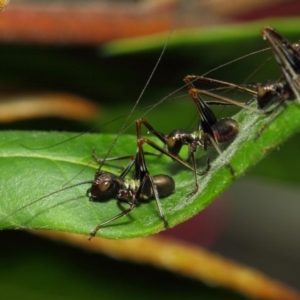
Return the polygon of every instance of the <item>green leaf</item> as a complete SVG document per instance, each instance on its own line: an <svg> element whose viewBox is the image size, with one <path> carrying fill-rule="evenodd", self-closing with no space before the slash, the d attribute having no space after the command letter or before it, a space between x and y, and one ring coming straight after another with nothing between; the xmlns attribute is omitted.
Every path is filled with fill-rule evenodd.
<svg viewBox="0 0 300 300"><path fill-rule="evenodd" d="M247 23L235 24L232 25L228 24L219 26L217 25L203 29L199 32L199 28L177 30L172 33L167 47L174 49L180 48L185 53L179 52L183 55L188 54L192 51L197 54L195 59L200 61L198 50L203 51L200 46L205 47L221 43L222 47L229 48L233 51L239 51L238 47L233 48L231 43L240 41L244 48L248 49L249 53L257 47L257 43L267 46L263 40L259 42L257 38L261 29L268 24L273 27L278 28L283 35L289 34L296 38L300 35L297 29L300 24L299 18L293 18L265 19ZM121 39L107 43L100 51L109 56L115 56L127 54L138 54L142 52L148 52L151 50L161 51L162 48L166 41L166 33L160 33L149 36ZM215 57L219 60L220 55L224 59L231 54L225 51L220 51L220 47L210 47L210 58ZM256 41L253 46L253 40Z"/></svg>
<svg viewBox="0 0 300 300"><path fill-rule="evenodd" d="M24 148L21 144L28 146L41 147L54 144L73 136L68 133L3 132L1 138L0 162L3 171L0 176L1 197L0 220L0 228L28 228L62 230L77 233L89 234L96 225L112 217L120 212L120 208L114 200L103 203L90 202L85 195L88 185L69 189L30 205L31 202L61 188L70 180L72 184L93 179L96 165L86 166L90 159L92 148L96 147L99 157L103 157L107 152L108 148L115 136L90 134L71 140L64 144L43 150L31 150ZM166 157L146 157L147 163L152 175L165 173L171 175L177 184L175 193L161 201L164 212L171 227L188 219L199 212L209 204L237 178L300 129L300 120L299 116L300 108L296 103L291 103L286 107L282 107L274 121L269 125L260 138L255 139L258 131L268 118L249 111L242 111L235 116L236 120L240 122L240 132L235 140L224 148L222 156L216 156L214 149L207 154L200 150L199 154L198 169L205 169L205 159L209 156L213 156L212 169L204 176L199 178L199 190L195 196L189 196L194 187L193 175L191 171L183 169ZM158 232L164 229L154 201L142 203L128 216L118 219L98 232L99 236L110 238L130 238L144 236ZM136 136L122 135L110 156L135 155L136 145ZM106 162L105 169L119 175L127 162L123 162L123 167L119 162L113 163ZM235 171L235 177L233 177L224 163L229 160Z"/></svg>
<svg viewBox="0 0 300 300"><path fill-rule="evenodd" d="M24 148L21 144L36 147L52 145L74 135L65 133L1 132L0 162L2 169L0 176L1 199L0 214L0 228L39 228L60 230L88 234L98 224L119 213L120 209L114 200L104 203L90 203L85 195L88 185L84 185L61 192L30 205L35 200L60 189L71 180L70 184L93 179L97 165L85 166L91 159L92 148L96 147L99 157L104 157L115 135L85 135L62 145L44 150L35 151ZM74 50L70 48L67 56L61 49L52 50L27 48L20 51L19 47L6 46L2 48L1 70L3 79L16 80L27 86L40 86L49 88L47 84L62 87L67 90L74 88L77 93L87 93L107 100L106 105L113 107L102 122L123 114L131 104L123 99L129 94L133 101L135 93L127 89L135 87L137 96L146 80L137 74L148 76L158 55L157 51L152 56L150 44L160 51L164 40L157 44L145 43L151 39L147 37L143 43L150 57L146 60L141 46L139 52L134 52L133 42L128 43L132 48L127 51L133 55L128 61L126 44L112 44L106 48L107 53L114 54L123 51L123 57L116 57L96 63L79 62L71 54ZM199 193L193 197L189 196L194 187L193 175L191 171L185 170L167 158L147 157L148 166L152 175L164 173L172 175L176 183L176 190L174 194L160 201L170 225L174 226L199 212L237 178L271 151L299 130L299 107L292 102L267 129L259 140L254 140L257 132L267 118L248 112L243 112L235 117L241 122L240 134L233 143L224 147L224 154L219 158L213 149L208 153L199 152L198 169L204 170L207 156L213 157L212 168L208 174L199 180ZM153 78L147 90L152 91L143 100L143 104L156 101L180 86L182 78L191 72L199 74L241 55L241 49L249 51L260 49L267 46L259 34L259 29L267 23L281 30L286 29L295 35L297 20L280 22L257 22L249 25L224 28L224 34L220 35L220 28L210 29L199 34L195 31L186 32L171 39L164 59L179 72L170 76L170 69L163 61L157 73L159 78ZM99 235L111 238L122 238L142 236L160 231L163 227L154 201L140 205L128 217L120 219L100 230ZM155 119L148 120L157 128L167 133L166 125L173 129L177 127L179 117L184 119L181 124L189 122L194 113L177 114L189 107L193 108L189 101L182 102L165 107L161 106L153 112ZM255 57L251 57L230 66L219 70L216 77L239 83L258 65ZM135 154L136 143L135 136L123 135L111 154L113 156ZM259 72L263 79L279 76L279 68L273 60L271 69L265 68ZM105 169L119 175L128 162L119 163L105 163ZM230 161L235 170L235 179L224 165L226 160ZM116 70L120 69L121 64L125 79L116 75ZM37 57L48 64L32 64L33 57L35 62ZM165 116L171 113L176 116L165 122ZM35 76L42 67L43 73L39 76ZM79 66L80 72L70 72ZM19 55L20 52L28 54L24 57ZM236 47L237 43L241 43L244 47ZM53 59L45 59L45 53ZM20 72L20 65L25 73ZM135 68L131 68L134 60ZM139 111L135 117L141 116ZM73 179L82 169L83 171Z"/></svg>

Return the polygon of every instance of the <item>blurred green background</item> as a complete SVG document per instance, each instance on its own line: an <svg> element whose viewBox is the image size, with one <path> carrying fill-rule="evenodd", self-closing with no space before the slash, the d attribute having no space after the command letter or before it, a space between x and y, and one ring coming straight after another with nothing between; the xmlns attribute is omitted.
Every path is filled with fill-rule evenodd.
<svg viewBox="0 0 300 300"><path fill-rule="evenodd" d="M1 129L86 131L92 129L98 132L117 133L124 119L112 122L116 117L127 114L139 96L157 60L168 35L167 31L159 35L133 40L113 41L103 44L23 43L2 41L0 47L0 88L3 100L21 97L25 94L48 92L71 93L89 100L100 107L99 115L89 120L78 120L74 117L62 118L51 116L0 124ZM209 247L214 251L260 270L296 288L300 289L300 259L298 254L300 249L299 192L299 160L296 152L299 148L299 136L295 136L252 170L246 177L233 184L231 188L200 215L166 234ZM244 299L243 297L162 271L147 267L133 265L47 241L21 232L1 231L1 273L0 294L4 300L25 296L31 299L39 298L78 299L91 296L98 296L109 299L121 298L128 299L157 297L163 293L166 297L194 299L195 295L208 299ZM218 16L216 26L181 31L175 28L164 55L141 100L140 108L159 101L183 85L182 78L188 74L203 74L218 66L241 56L266 47L258 31L265 25L273 26L291 41L298 41L300 20L296 17L283 20L261 20L254 23L223 25ZM273 59L266 61L271 52L262 52L229 65L209 74L210 77L237 83L253 83L278 78L279 70ZM182 98L187 92L183 89L147 115L147 120L159 127L161 131L168 132L175 128L194 128L195 114L188 97ZM144 111L138 111L130 120L139 117ZM131 4L130 8L142 3L138 1ZM8 7L0 17L13 8ZM37 22L36 30L42 35ZM27 1L16 1L23 5ZM134 134L134 127L128 130ZM300 12L294 9L295 16ZM115 289L116 281L119 288ZM219 115L226 113L222 110Z"/></svg>

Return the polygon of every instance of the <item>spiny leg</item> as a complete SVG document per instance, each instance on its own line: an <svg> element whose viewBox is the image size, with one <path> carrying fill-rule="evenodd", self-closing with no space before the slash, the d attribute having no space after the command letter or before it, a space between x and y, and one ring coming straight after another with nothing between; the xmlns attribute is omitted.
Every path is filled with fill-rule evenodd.
<svg viewBox="0 0 300 300"><path fill-rule="evenodd" d="M131 212L136 206L137 205L133 202L126 202L131 206L129 208L115 216L111 218L106 221L103 222L96 226L92 232L91 232L89 237L88 240L90 241L97 233L102 227L124 216L125 216Z"/></svg>

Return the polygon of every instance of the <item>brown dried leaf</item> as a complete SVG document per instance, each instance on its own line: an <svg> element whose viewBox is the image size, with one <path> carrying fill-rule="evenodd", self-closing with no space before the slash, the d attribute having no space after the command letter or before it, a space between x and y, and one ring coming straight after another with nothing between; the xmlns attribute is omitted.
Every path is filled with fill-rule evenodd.
<svg viewBox="0 0 300 300"><path fill-rule="evenodd" d="M99 115L99 106L79 96L62 93L42 93L44 94L39 94L6 98L2 98L0 102L0 122L5 123L28 119L46 117L59 117L78 120L84 120L91 119Z"/></svg>
<svg viewBox="0 0 300 300"><path fill-rule="evenodd" d="M81 44L92 45L99 44L114 39L137 36L145 34L151 34L170 29L173 17L172 8L170 13L165 13L165 8L160 5L148 5L108 4L94 3L63 4L65 3L21 4L11 5L0 18L0 40L6 42L49 44Z"/></svg>
<svg viewBox="0 0 300 300"><path fill-rule="evenodd" d="M153 237L125 240L109 240L98 238L94 238L92 242L88 241L86 236L77 235L60 232L42 231L34 231L33 233L56 240L58 240L96 252L104 253L115 258L122 259L144 264L148 264L174 272L212 284L237 291L243 294L257 299L282 300L300 300L300 294L286 286L269 278L263 274L251 268L239 264L222 257L219 255L213 254L201 248L171 239Z"/></svg>

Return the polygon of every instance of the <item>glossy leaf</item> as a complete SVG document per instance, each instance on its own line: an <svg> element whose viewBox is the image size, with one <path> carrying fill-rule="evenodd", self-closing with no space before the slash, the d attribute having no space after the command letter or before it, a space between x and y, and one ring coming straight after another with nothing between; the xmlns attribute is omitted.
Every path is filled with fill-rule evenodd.
<svg viewBox="0 0 300 300"><path fill-rule="evenodd" d="M0 222L2 228L32 228L51 229L88 234L95 226L120 212L120 208L114 200L103 203L95 203L89 202L85 195L88 185L76 187L57 194L21 209L19 209L38 198L61 188L84 168L82 172L73 180L72 184L79 182L93 179L96 166L85 167L90 160L91 148L96 147L99 157L105 155L114 136L104 135L86 135L78 139L74 139L63 145L43 150L34 151L24 148L20 144L37 147L53 144L72 136L66 133L3 132L1 136L1 164L3 171L0 178L1 192L1 217ZM162 206L168 221L171 227L186 220L202 210L236 179L252 166L300 129L298 116L300 108L296 103L290 103L278 116L263 133L261 137L255 140L258 131L267 118L248 111L239 113L235 118L240 122L240 132L237 138L226 148L221 156L216 156L212 149L209 154L199 151L200 156L205 155L198 163L199 169L205 169L207 155L213 156L211 172L199 179L199 192L194 196L189 195L194 187L193 175L191 171L183 169L167 158L157 157L146 157L151 175L166 173L174 177L176 184L176 192L165 199L161 199ZM99 231L99 235L110 238L129 238L149 235L165 229L156 209L155 201L147 203L142 203L127 217L117 220ZM113 149L111 156L118 156L130 153L135 154L135 137L123 135ZM109 170L119 175L126 163L115 163ZM229 160L235 171L234 179L225 164L225 160ZM106 169L112 163L106 163Z"/></svg>

